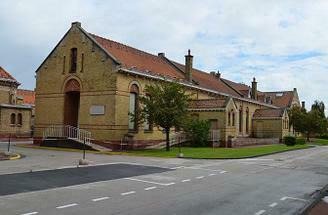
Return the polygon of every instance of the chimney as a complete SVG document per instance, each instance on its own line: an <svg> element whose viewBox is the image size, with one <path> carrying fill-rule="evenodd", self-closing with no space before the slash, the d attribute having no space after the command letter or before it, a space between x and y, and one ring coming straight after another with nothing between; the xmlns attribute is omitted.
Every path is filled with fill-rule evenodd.
<svg viewBox="0 0 328 215"><path fill-rule="evenodd" d="M72 22L71 26L74 27L81 27L81 23L77 21L76 22Z"/></svg>
<svg viewBox="0 0 328 215"><path fill-rule="evenodd" d="M188 55L185 56L185 79L191 82L192 80L192 75L193 61L193 57L190 53L190 48L188 51Z"/></svg>
<svg viewBox="0 0 328 215"><path fill-rule="evenodd" d="M221 73L219 71L215 72L213 71L209 73L211 74L211 75L218 79L222 78L221 77Z"/></svg>
<svg viewBox="0 0 328 215"><path fill-rule="evenodd" d="M157 54L159 55L157 56L161 57L165 57L165 53L161 53L163 52Z"/></svg>
<svg viewBox="0 0 328 215"><path fill-rule="evenodd" d="M257 100L257 83L255 77L253 79L252 85L252 89L251 98L255 100Z"/></svg>
<svg viewBox="0 0 328 215"><path fill-rule="evenodd" d="M305 109L305 101L302 101L302 109Z"/></svg>

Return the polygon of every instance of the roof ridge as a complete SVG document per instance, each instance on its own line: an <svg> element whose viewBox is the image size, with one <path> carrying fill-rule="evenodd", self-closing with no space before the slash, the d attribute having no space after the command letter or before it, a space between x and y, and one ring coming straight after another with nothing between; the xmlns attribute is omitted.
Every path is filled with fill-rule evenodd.
<svg viewBox="0 0 328 215"><path fill-rule="evenodd" d="M137 48L135 48L129 45L122 43L119 42L108 38L103 37L93 33L87 32L92 36L94 36L100 38L104 40L108 40L107 41L115 43L119 45L130 49L143 54L157 59L162 62L163 62L159 56L142 50ZM103 45L102 43L101 45Z"/></svg>

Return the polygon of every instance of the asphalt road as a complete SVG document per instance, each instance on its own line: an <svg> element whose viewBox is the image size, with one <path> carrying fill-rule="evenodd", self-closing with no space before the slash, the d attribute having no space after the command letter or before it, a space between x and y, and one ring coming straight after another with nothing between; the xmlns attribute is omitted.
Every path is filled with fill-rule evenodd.
<svg viewBox="0 0 328 215"><path fill-rule="evenodd" d="M147 171L154 168L156 172L135 171L141 174L134 174L113 178L80 183L76 182L70 185L30 192L19 193L0 197L0 214L8 215L59 214L90 214L94 215L123 214L225 214L233 215L240 214L253 214L257 215L266 214L295 214L311 200L311 195L317 190L328 184L328 147L318 147L300 151L295 151L253 159L231 160L195 160L150 158L119 156L92 155L88 154L88 158L94 161L94 167L87 167L96 170L103 163L113 163L105 168L115 168L120 164L120 171L129 172L136 167ZM14 151L20 151L28 156L24 159L13 161L1 161L0 166L0 174L4 174L21 172L36 171L43 168L61 168L68 172L64 180L79 181L75 177L69 178L70 172L75 172L72 166L78 162L81 154L66 152L13 148ZM15 186L14 183L7 184L0 175L0 187ZM96 177L103 174L102 170L91 172ZM47 177L49 171L39 171Z"/></svg>

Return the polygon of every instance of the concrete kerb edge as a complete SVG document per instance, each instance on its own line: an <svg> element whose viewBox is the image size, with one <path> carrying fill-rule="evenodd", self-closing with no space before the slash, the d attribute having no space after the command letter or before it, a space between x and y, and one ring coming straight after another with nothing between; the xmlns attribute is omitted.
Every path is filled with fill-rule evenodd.
<svg viewBox="0 0 328 215"><path fill-rule="evenodd" d="M183 159L189 159L193 160L193 159L210 160L238 160L242 159L255 158L271 155L287 152L292 151L303 150L310 149L315 147L317 147L312 145L306 148L293 149L287 150L276 152L269 153L265 154L252 156L248 156L237 158L200 158L186 157L180 158Z"/></svg>
<svg viewBox="0 0 328 215"><path fill-rule="evenodd" d="M307 215L310 211L312 209L321 201L324 196L328 194L328 184L325 186L320 190L316 192L312 198L312 200L305 205L298 213L300 215Z"/></svg>

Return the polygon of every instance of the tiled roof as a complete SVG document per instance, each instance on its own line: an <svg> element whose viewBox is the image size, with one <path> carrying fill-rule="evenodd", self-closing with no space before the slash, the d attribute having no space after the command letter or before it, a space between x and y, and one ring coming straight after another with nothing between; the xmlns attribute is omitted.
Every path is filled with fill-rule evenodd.
<svg viewBox="0 0 328 215"><path fill-rule="evenodd" d="M265 98L267 97L271 97L272 104L279 107L289 107L291 104L293 100L294 95L293 91L281 91L279 92L262 92L261 97L261 101L265 102ZM260 101L260 98L259 99Z"/></svg>
<svg viewBox="0 0 328 215"><path fill-rule="evenodd" d="M18 82L17 81L12 75L11 75L1 67L0 68L0 78L7 79L14 81Z"/></svg>
<svg viewBox="0 0 328 215"><path fill-rule="evenodd" d="M193 67L192 75L192 79L196 81L199 85L199 86L210 89L214 90L231 95L239 97L241 96L235 91L229 87L223 82L219 79L210 74L197 69L194 69ZM168 59L168 60L182 72L186 71L185 70L185 66L181 64Z"/></svg>
<svg viewBox="0 0 328 215"><path fill-rule="evenodd" d="M202 99L198 100L191 100L189 103L189 108L192 109L204 109L221 108L225 108L227 104L227 99Z"/></svg>
<svg viewBox="0 0 328 215"><path fill-rule="evenodd" d="M142 51L120 43L92 34L90 34L103 48L111 54L122 63L122 66L126 68L148 73L156 74L161 76L168 77L176 79L184 79L184 65L177 63L165 58ZM199 85L199 86L236 96L240 97L240 95L221 81L208 73L195 69L193 69L192 77Z"/></svg>
<svg viewBox="0 0 328 215"><path fill-rule="evenodd" d="M26 104L34 105L35 103L35 92L31 90L27 90L19 89L17 91L17 95L22 96L23 96L23 103Z"/></svg>
<svg viewBox="0 0 328 215"><path fill-rule="evenodd" d="M169 65L166 60L161 58L156 55L151 54L131 47L96 35L90 34L100 45L117 59L122 63L122 66L128 69L132 69L143 72L151 73L164 76L168 76L174 78L178 78L182 79L185 77L181 73Z"/></svg>
<svg viewBox="0 0 328 215"><path fill-rule="evenodd" d="M249 95L249 93L251 89L248 85L241 83L237 83L230 80L221 78L221 80L240 93L245 97L248 97Z"/></svg>
<svg viewBox="0 0 328 215"><path fill-rule="evenodd" d="M282 108L280 109L257 109L254 113L253 117L256 118L265 118L278 117L282 117L284 113L285 110Z"/></svg>

